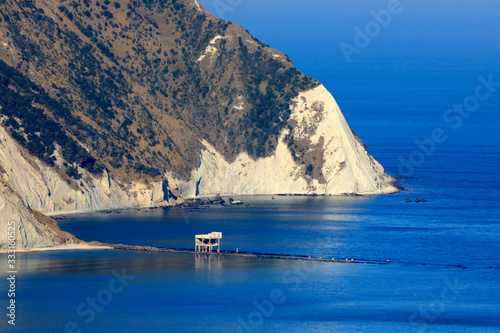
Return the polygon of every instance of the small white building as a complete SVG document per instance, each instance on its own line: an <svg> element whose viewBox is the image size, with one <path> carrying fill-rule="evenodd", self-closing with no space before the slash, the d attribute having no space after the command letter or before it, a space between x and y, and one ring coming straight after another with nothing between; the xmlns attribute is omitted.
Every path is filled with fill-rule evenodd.
<svg viewBox="0 0 500 333"><path fill-rule="evenodd" d="M200 252L212 252L213 248L217 248L217 252L220 252L220 246L221 242L220 241L222 237L222 233L220 232L212 232L208 234L196 235L195 238L195 251Z"/></svg>

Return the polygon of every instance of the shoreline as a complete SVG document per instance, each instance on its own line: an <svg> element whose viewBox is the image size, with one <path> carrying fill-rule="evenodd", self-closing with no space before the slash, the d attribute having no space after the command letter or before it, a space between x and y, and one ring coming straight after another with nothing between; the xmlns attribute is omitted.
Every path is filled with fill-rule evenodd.
<svg viewBox="0 0 500 333"><path fill-rule="evenodd" d="M104 245L77 244L62 244L51 247L33 248L27 248L15 249L15 253L22 253L41 252L56 251L79 250L106 250L113 249L113 247ZM0 254L4 254L8 253L9 249L0 249Z"/></svg>
<svg viewBox="0 0 500 333"><path fill-rule="evenodd" d="M266 194L221 194L221 197L247 197L266 196L271 197L275 196L284 197L290 196L291 197L335 197L358 196L367 196L387 195L396 194L405 190L403 188L396 185L397 181L395 181L394 184L380 191L356 193L345 193L332 195L312 193L310 194L305 193L299 194L286 193ZM148 206L126 207L115 207L96 210L77 210L69 211L47 212L49 213L41 212L45 215L55 219L63 219L67 216L75 215L99 213L122 211L148 209L173 209L177 208L182 209L188 209L193 208L183 206L184 202L179 204L163 206ZM204 195L192 198L185 198L184 201L192 201L197 199L204 200L209 200L215 196Z"/></svg>
<svg viewBox="0 0 500 333"><path fill-rule="evenodd" d="M123 210L135 209L137 208L135 207L116 207L114 208L103 209L97 210L90 210L84 211L80 210L66 211L62 211L46 213L41 213L49 217L56 218L59 216L68 215L74 215L92 213L96 213L108 211ZM144 208L150 208L148 207L140 207L141 209ZM140 208L138 207L137 207L138 210Z"/></svg>

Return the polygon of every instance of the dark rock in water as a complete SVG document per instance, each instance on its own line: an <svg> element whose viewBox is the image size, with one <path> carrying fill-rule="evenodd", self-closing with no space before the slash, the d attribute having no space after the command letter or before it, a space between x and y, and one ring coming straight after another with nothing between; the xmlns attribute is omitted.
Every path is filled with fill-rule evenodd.
<svg viewBox="0 0 500 333"><path fill-rule="evenodd" d="M419 203L420 201L420 199L416 199L415 202Z"/></svg>
<svg viewBox="0 0 500 333"><path fill-rule="evenodd" d="M425 199L421 199L420 202L427 202L429 201Z"/></svg>
<svg viewBox="0 0 500 333"><path fill-rule="evenodd" d="M405 202L411 202L413 201L409 199L405 199Z"/></svg>

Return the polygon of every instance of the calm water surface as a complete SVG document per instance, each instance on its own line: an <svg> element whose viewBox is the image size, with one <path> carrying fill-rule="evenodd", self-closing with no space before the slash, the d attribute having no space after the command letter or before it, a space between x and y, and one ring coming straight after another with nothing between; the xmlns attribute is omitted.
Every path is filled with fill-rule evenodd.
<svg viewBox="0 0 500 333"><path fill-rule="evenodd" d="M340 41L322 45L317 52L308 52L293 41L276 44L283 38L273 30L260 27L257 34L272 45L281 45L300 69L322 81L334 94L350 125L369 146L369 152L394 176L407 174L400 168L401 158L407 159L416 148L415 141L427 139L435 128L443 128L448 138L400 183L410 191L376 197L241 197L250 207L213 208L194 212L175 210L147 210L77 216L60 222L61 228L85 240L183 248L193 247L194 234L215 231L223 231L222 250L256 251L366 260L388 264L309 263L294 261L225 257L210 259L202 255L105 251L74 251L20 254L18 260L18 332L64 332L66 326L82 332L498 332L500 328L500 121L500 91L496 92L456 130L443 120L444 112L475 92L479 76L492 74L496 81L500 80L498 60L487 46L478 46L473 56L451 50L430 55L401 56L404 47L381 36L349 65L343 62L332 62L330 55ZM332 41L332 30L315 31L317 40ZM493 31L477 25L477 36L485 36ZM121 285L115 276L119 272L131 277ZM13 331L4 318L0 323L0 331ZM426 198L428 203L404 203L406 199ZM95 297L103 301L94 310L89 304ZM416 37L406 33L405 40L409 46ZM422 17L408 10L405 19ZM6 281L1 279L0 290L6 290ZM392 31L399 31L395 22Z"/></svg>
<svg viewBox="0 0 500 333"><path fill-rule="evenodd" d="M19 263L18 295L20 332L63 332L68 321L84 332L221 332L290 332L308 331L329 332L390 331L421 332L495 332L500 328L499 245L498 209L493 201L478 200L474 209L463 207L468 201L460 196L444 198L417 190L388 196L370 197L262 197L242 197L251 207L214 208L195 212L175 210L124 211L119 214L94 214L61 221L61 227L84 239L158 246L191 247L195 232L223 231L223 249L312 255L325 257L366 259L376 261L391 260L388 264L313 263L281 260L226 257L212 258L203 255L106 251L78 251L20 254ZM124 274L130 277L118 293L109 293L111 280L114 288L120 287L114 274ZM426 195L428 203L405 203L404 198ZM87 301L100 297L105 305L94 311Z"/></svg>

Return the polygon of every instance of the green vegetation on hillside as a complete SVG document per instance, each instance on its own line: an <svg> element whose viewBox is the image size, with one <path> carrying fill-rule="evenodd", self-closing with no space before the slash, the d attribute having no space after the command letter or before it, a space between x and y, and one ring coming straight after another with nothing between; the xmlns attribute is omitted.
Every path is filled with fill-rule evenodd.
<svg viewBox="0 0 500 333"><path fill-rule="evenodd" d="M0 114L9 117L4 121L3 125L10 130L11 135L32 154L43 160L50 165L54 165L55 142L61 147L62 156L68 163L77 165L93 173L98 173L102 172L102 167L90 153L65 133L61 123L74 124L78 122L68 109L48 96L41 88L35 85L21 73L0 60ZM35 107L34 103L53 110L60 122L49 119L42 108ZM76 178L77 170L72 168L73 172L67 172L69 176Z"/></svg>
<svg viewBox="0 0 500 333"><path fill-rule="evenodd" d="M207 140L230 161L243 151L256 158L269 155L274 151L281 131L288 123L291 101L302 91L316 86L317 82L298 71L287 57L263 44L239 26L220 20L197 8L192 1L183 0L107 1L90 0L49 3L45 2L4 0L0 2L0 19L6 32L10 50L0 48L0 58L6 61L2 64L2 78L9 81L2 84L2 113L10 118L5 123L15 138L33 154L51 164L54 142L62 146L65 160L97 173L102 168L94 160L119 176L158 176L169 170L185 179L199 163L200 140ZM83 149L79 143L86 146L92 154ZM25 123L35 118L32 126ZM74 176L73 169L68 169L68 174Z"/></svg>

